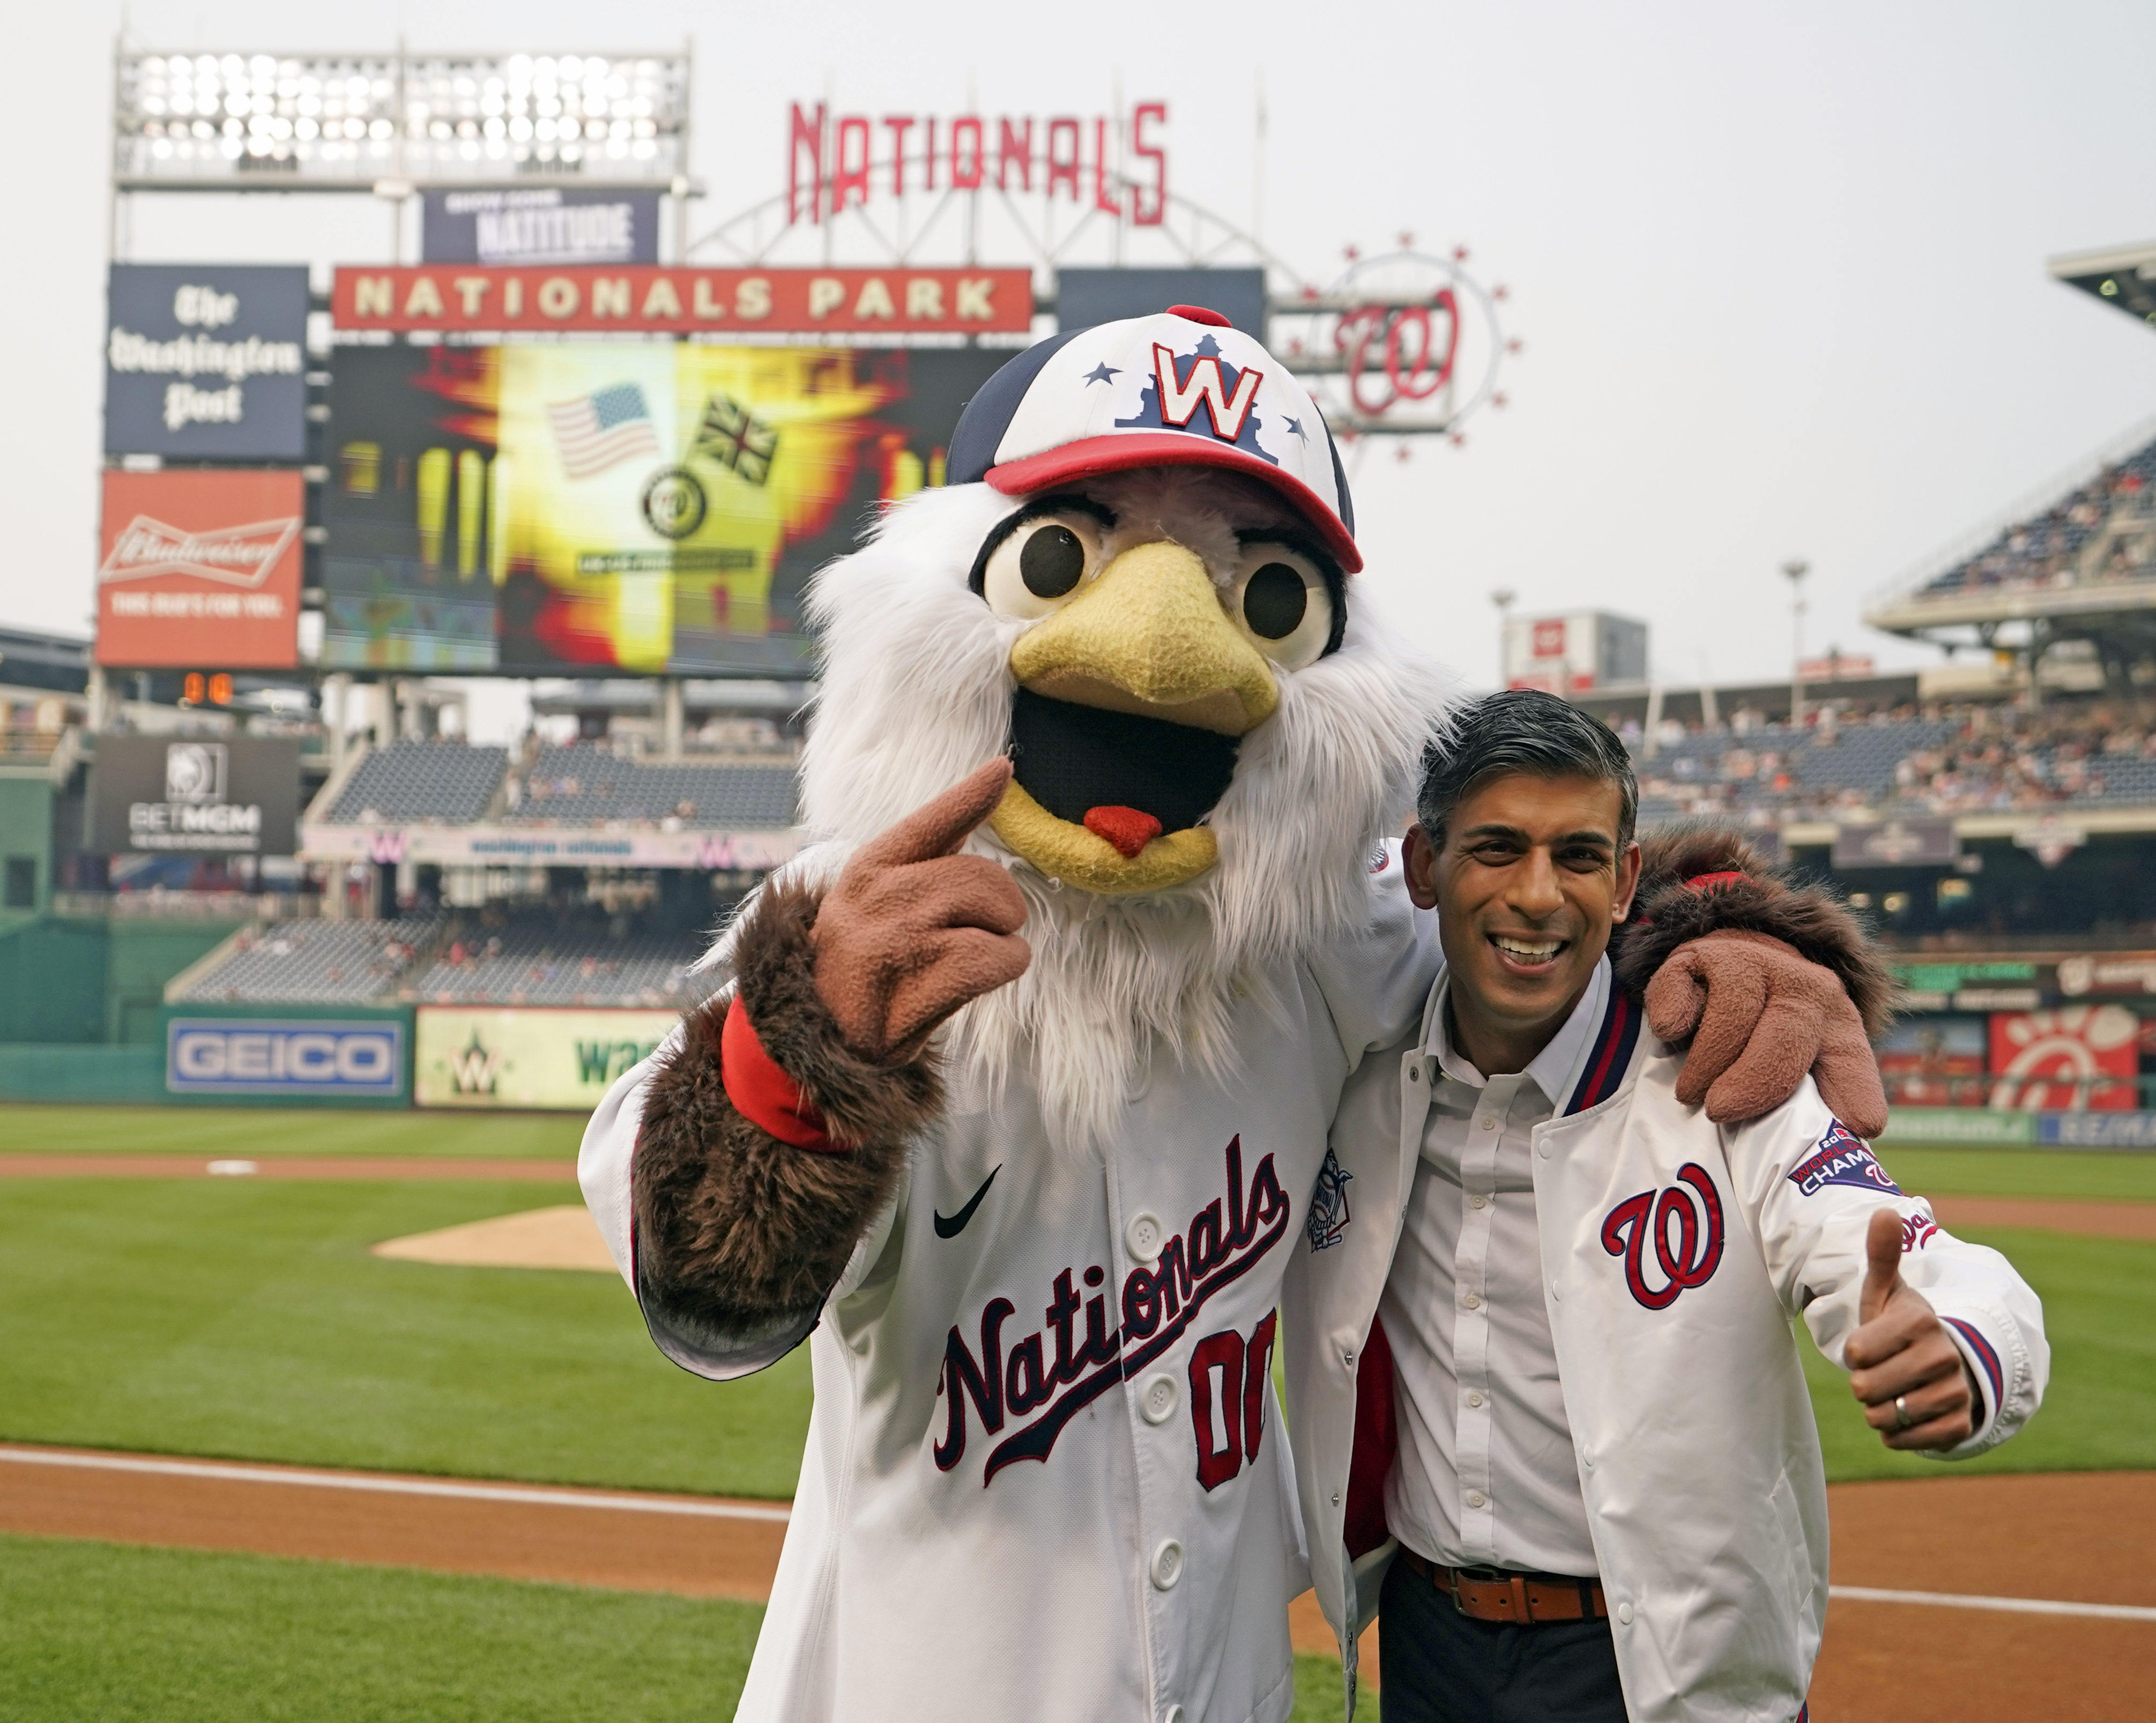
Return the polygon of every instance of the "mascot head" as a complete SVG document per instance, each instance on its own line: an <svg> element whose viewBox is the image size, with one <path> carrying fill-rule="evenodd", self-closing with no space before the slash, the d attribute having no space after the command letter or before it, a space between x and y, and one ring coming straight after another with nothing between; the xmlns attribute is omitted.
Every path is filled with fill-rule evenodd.
<svg viewBox="0 0 2156 1723"><path fill-rule="evenodd" d="M1022 1060L1037 1070L1045 1105L1081 1131L1106 1127L1156 1045L1215 1071L1232 1064L1231 1000L1280 985L1283 965L1366 914L1372 848L1409 808L1414 764L1441 703L1439 677L1390 643L1353 588L1360 564L1345 475L1322 414L1286 367L1215 312L1179 308L1054 337L1014 357L968 405L948 448L948 485L893 507L867 546L819 574L809 602L825 649L822 692L802 772L807 821L833 844L826 866L999 751L1013 755L1015 779L973 848L1004 859L1029 899L1034 965L1019 982L968 1007L957 1027L978 1073L993 1082Z"/></svg>

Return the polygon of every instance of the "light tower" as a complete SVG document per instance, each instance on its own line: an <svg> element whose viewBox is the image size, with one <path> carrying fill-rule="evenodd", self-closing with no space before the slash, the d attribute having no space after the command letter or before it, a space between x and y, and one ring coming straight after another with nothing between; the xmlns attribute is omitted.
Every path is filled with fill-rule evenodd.
<svg viewBox="0 0 2156 1723"><path fill-rule="evenodd" d="M1508 587L1501 587L1492 590L1490 597L1499 615L1497 685L1501 691L1510 684L1507 661L1509 643L1509 612L1517 596L1515 590Z"/></svg>
<svg viewBox="0 0 2156 1723"><path fill-rule="evenodd" d="M1808 561L1798 557L1784 562L1780 570L1792 584L1793 653L1791 669L1791 727L1801 729L1804 717L1804 686L1803 671L1803 621L1805 608L1803 583L1810 569Z"/></svg>

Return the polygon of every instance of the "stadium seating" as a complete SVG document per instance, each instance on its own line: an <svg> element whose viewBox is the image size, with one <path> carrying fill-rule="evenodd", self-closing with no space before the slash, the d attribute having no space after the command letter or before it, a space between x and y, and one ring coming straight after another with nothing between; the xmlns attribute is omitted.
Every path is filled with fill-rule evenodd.
<svg viewBox="0 0 2156 1723"><path fill-rule="evenodd" d="M2151 442L2103 470L2041 515L2009 526L1984 548L1924 584L1921 596L1944 596L1985 588L2034 587L2124 578L2156 578L2156 564L2138 562L2125 553L2102 556L2097 567L2082 568L2082 553L2109 520L2156 514L2156 442Z"/></svg>
<svg viewBox="0 0 2156 1723"><path fill-rule="evenodd" d="M649 763L626 758L596 745L544 746L524 773L511 819L520 823L680 823L683 826L747 830L781 829L795 820L795 778L791 764L746 765L688 761Z"/></svg>
<svg viewBox="0 0 2156 1723"><path fill-rule="evenodd" d="M403 741L364 757L326 817L333 823L424 823L455 824L475 823L488 811L509 768L509 753L506 748L476 746L450 741Z"/></svg>
<svg viewBox="0 0 2156 1723"><path fill-rule="evenodd" d="M388 993L439 931L439 917L417 917L383 922L284 921L238 935L226 959L174 996L175 1002L228 1002L361 1003Z"/></svg>
<svg viewBox="0 0 2156 1723"><path fill-rule="evenodd" d="M452 931L431 964L398 989L399 998L423 1004L501 1004L521 1006L638 1006L679 1008L700 1000L716 989L716 976L690 976L687 967L701 954L704 941L562 929L549 922L527 921L496 931Z"/></svg>

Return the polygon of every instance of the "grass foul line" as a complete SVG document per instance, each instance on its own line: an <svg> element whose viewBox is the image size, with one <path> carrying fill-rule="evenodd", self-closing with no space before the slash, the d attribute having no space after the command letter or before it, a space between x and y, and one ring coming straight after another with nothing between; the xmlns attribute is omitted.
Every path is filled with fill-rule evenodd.
<svg viewBox="0 0 2156 1723"><path fill-rule="evenodd" d="M1830 1597L1862 1602L1899 1603L2035 1614L2156 1622L2156 1608L1971 1595L1959 1595L1835 1585L1830 1587Z"/></svg>
<svg viewBox="0 0 2156 1723"><path fill-rule="evenodd" d="M393 1495L784 1523L791 1517L788 1507L716 1502L692 1502L625 1495L388 1478L371 1475L54 1452L0 1446L0 1462L230 1481L335 1489Z"/></svg>

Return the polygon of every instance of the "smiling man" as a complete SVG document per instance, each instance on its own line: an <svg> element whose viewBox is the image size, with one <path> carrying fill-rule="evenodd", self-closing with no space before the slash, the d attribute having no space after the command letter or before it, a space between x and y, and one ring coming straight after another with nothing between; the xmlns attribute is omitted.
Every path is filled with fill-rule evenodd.
<svg viewBox="0 0 2156 1723"><path fill-rule="evenodd" d="M1717 1126L1681 1087L1681 1053L1643 1026L1635 985L1706 906L1748 939L1780 938L1842 975L1859 1003L1884 1000L1884 980L1855 925L1830 899L1776 880L1733 834L1690 832L1646 859L1650 911L1613 972L1612 932L1635 915L1644 874L1630 762L1608 728L1552 695L1513 691L1476 704L1429 757L1404 866L1414 902L1436 910L1445 962L1414 1038L1365 1062L1346 1085L1321 1187L1338 1194L1338 1223L1288 1276L1282 1329L1301 1488L1320 1601L1349 1640L1381 1583L1384 1717L1391 1723L1562 1723L1801 1718L1826 1604L1826 1502L1819 1443L1789 1324L1800 1315L1890 1447L1964 1457L2006 1440L2035 1409L2049 1367L2038 1300L2000 1255L1948 1238L1804 1080L1788 1100L1743 1126ZM1645 991L1654 1022L1686 1023L1685 966L1673 963ZM1361 1356L1357 1410L1330 1387L1328 1358ZM1321 1549L1341 1550L1353 1571L1320 1561Z"/></svg>

